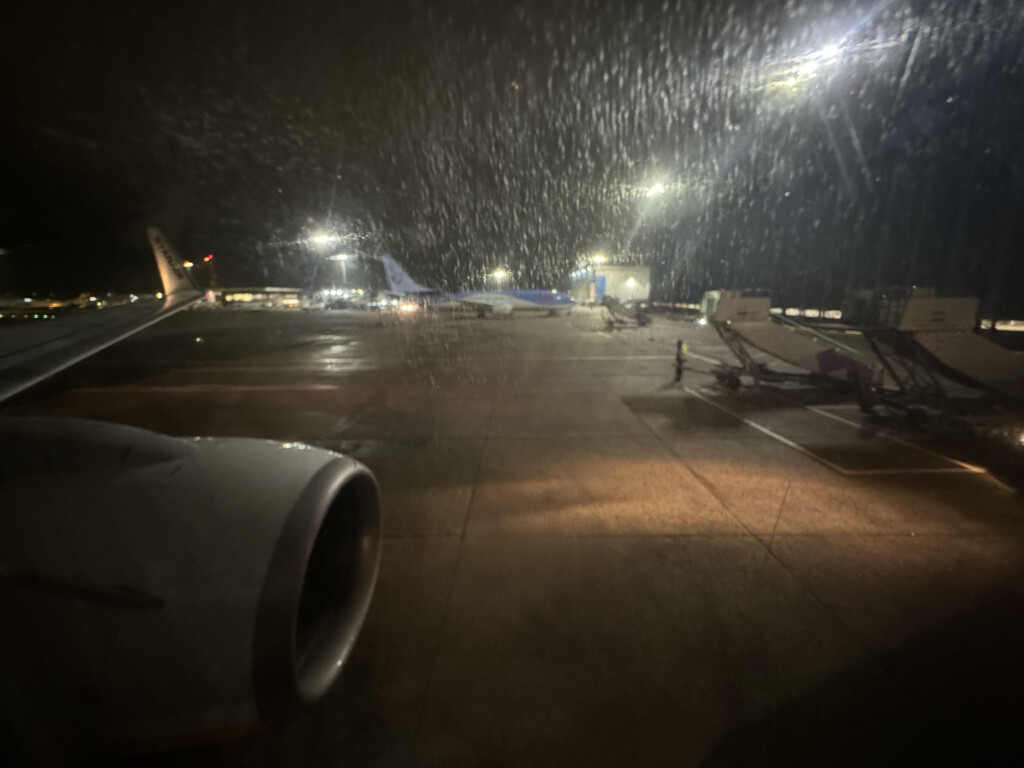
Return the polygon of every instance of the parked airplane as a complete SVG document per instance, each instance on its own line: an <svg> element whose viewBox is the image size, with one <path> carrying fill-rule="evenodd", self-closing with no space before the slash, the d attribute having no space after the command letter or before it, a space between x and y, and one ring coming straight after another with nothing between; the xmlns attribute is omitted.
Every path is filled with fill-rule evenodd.
<svg viewBox="0 0 1024 768"><path fill-rule="evenodd" d="M383 264L390 291L428 307L440 309L475 309L482 315L489 312L494 315L510 315L516 312L545 312L551 314L568 314L575 302L568 294L555 290L468 291L454 293L443 293L415 282L390 255L383 255L378 257Z"/></svg>
<svg viewBox="0 0 1024 768"><path fill-rule="evenodd" d="M137 752L194 745L234 737L279 719L294 706L320 698L334 682L358 635L374 589L380 549L378 488L371 471L352 459L308 446L248 439L175 438L127 426L76 419L0 418L0 661L0 714L8 731L45 764L58 759L71 761L96 748ZM60 332L49 338L31 334L19 347L5 329L0 369L0 400L175 312L199 298L181 262L158 231L149 230L166 297L157 306L124 306L52 321Z"/></svg>

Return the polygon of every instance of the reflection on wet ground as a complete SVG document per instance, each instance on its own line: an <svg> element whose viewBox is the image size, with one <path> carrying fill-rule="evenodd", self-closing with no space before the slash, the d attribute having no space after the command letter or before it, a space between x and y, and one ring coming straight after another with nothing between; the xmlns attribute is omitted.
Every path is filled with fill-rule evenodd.
<svg viewBox="0 0 1024 768"><path fill-rule="evenodd" d="M354 314L188 314L170 321L66 373L48 387L6 404L3 415L42 413L102 418L182 434L231 434L306 441L352 454L374 468L383 488L386 542L377 596L349 667L325 700L282 727L231 745L162 759L173 765L848 765L980 761L1021 743L1024 624L1017 609L1024 594L1022 503L1005 479L1020 462L1010 456L998 478L989 473L977 441L903 433L867 419L839 396L812 390L720 389L699 357L678 385L672 383L674 340L683 337L697 356L725 356L713 332L659 318L651 328L609 334L573 318L454 320Z"/></svg>

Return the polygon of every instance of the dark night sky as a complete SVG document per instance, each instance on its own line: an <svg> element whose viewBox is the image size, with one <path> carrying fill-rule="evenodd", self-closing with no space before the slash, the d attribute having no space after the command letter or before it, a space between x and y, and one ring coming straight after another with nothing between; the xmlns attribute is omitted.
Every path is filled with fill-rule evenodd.
<svg viewBox="0 0 1024 768"><path fill-rule="evenodd" d="M1021 236L1024 206L1023 20L1013 2L785 2L616 4L579 0L560 3L384 2L369 3L36 3L0 33L0 147L0 290L75 291L156 287L143 228L156 223L189 256L213 251L224 282L306 285L318 256L298 242L323 226L351 234L363 250L389 249L422 281L455 287L500 264L514 271L523 285L561 285L580 255L600 250L653 266L659 298L694 297L707 287L765 285L785 303L837 304L845 288L914 283L983 296L989 312L1024 312ZM628 193L655 183L668 185L666 194L650 199ZM842 56L818 68L814 56L833 44Z"/></svg>

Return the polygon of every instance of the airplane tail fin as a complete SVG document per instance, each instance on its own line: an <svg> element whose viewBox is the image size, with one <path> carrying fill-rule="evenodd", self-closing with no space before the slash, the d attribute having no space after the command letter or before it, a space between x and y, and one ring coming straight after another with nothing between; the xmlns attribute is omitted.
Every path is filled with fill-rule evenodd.
<svg viewBox="0 0 1024 768"><path fill-rule="evenodd" d="M390 291L394 293L404 294L415 293L434 293L434 289L420 285L413 280L390 255L381 255L379 258L383 265Z"/></svg>
<svg viewBox="0 0 1024 768"><path fill-rule="evenodd" d="M150 226L147 230L157 263L163 285L164 293L167 300L174 298L187 296L191 297L197 294L198 290L185 268L182 260L170 245L159 230Z"/></svg>

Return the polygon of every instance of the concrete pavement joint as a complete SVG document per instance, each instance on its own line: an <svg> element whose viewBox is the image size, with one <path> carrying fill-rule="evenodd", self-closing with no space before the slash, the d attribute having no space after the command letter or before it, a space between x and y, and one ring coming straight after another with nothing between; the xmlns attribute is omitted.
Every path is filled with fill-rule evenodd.
<svg viewBox="0 0 1024 768"><path fill-rule="evenodd" d="M791 482L787 481L776 519L767 545L766 546L766 554L771 551L771 546L774 540L779 522L781 518L785 504L791 486Z"/></svg>
<svg viewBox="0 0 1024 768"><path fill-rule="evenodd" d="M483 441L478 456L478 462L470 496L466 504L466 510L460 535L456 560L448 587L432 653L426 685L417 718L416 727L410 745L410 763L414 760L426 711L434 685L437 660L449 613L453 595L461 567L470 516L482 473L483 460L490 435L490 429L496 407L496 400L493 400L483 434Z"/></svg>
<svg viewBox="0 0 1024 768"><path fill-rule="evenodd" d="M713 483L691 467L688 463L651 425L636 417L665 447L691 476L707 490L755 541L759 543L765 552L765 557L771 557L787 575L803 592L811 603L817 606L824 616L829 618L858 651L859 655L870 662L883 674L888 677L895 687L905 690L893 673L887 669L851 627L806 583L770 548L770 541L766 543L736 512L720 493ZM713 405L718 406L693 392L689 387L684 390Z"/></svg>

